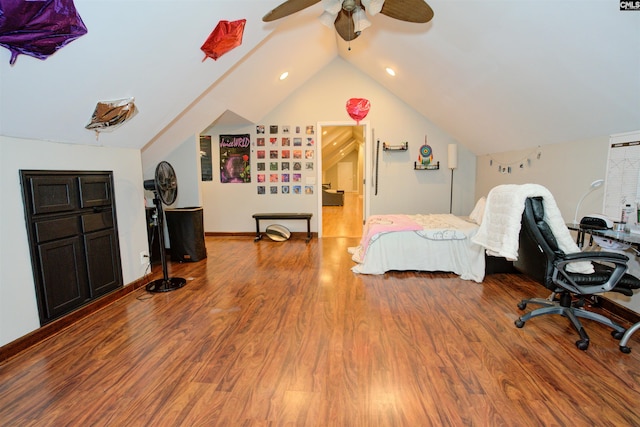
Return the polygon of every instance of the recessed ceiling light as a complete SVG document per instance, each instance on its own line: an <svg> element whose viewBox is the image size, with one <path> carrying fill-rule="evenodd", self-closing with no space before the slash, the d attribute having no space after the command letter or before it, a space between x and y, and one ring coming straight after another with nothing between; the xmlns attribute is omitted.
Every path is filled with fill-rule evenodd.
<svg viewBox="0 0 640 427"><path fill-rule="evenodd" d="M282 73L279 78L281 80L283 80L287 78L289 73L286 71Z"/></svg>
<svg viewBox="0 0 640 427"><path fill-rule="evenodd" d="M390 76L394 76L396 75L395 71L390 67L388 67L387 66L386 71Z"/></svg>

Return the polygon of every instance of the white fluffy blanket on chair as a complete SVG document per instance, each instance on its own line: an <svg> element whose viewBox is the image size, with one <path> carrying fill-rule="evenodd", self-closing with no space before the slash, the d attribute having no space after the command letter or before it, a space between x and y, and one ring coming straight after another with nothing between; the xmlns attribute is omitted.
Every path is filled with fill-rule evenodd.
<svg viewBox="0 0 640 427"><path fill-rule="evenodd" d="M580 250L574 241L563 219L552 194L543 186L535 184L526 184L522 185L502 185L495 187L489 192L482 222L477 234L473 237L472 241L484 247L488 255L504 257L515 261L518 257L519 237L522 215L526 198L541 196L544 202L544 219L550 227L558 243L559 248L566 253L579 252ZM590 262L577 262L570 265L569 269L574 272L587 273L593 272L593 268Z"/></svg>

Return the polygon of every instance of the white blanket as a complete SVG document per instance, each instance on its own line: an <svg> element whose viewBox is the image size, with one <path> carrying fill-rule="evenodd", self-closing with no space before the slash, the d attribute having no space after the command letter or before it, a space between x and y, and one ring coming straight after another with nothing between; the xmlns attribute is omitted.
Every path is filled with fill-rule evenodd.
<svg viewBox="0 0 640 427"><path fill-rule="evenodd" d="M501 185L493 188L488 195L482 223L477 233L473 238L473 242L484 247L488 255L501 256L511 260L518 260L519 237L522 215L526 198L541 196L544 202L544 219L550 227L558 243L559 248L566 253L578 252L580 251L567 228L555 201L549 190L539 184L526 184L522 185ZM571 263L570 270L575 272L588 273L594 272L590 262Z"/></svg>

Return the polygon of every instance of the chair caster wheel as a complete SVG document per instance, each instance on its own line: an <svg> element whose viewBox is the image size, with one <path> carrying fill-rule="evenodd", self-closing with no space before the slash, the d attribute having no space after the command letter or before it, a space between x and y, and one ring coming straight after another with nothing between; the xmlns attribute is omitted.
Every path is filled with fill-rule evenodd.
<svg viewBox="0 0 640 427"><path fill-rule="evenodd" d="M621 340L624 335L624 332L622 332L614 330L614 331L611 332L612 337L617 340Z"/></svg>
<svg viewBox="0 0 640 427"><path fill-rule="evenodd" d="M527 303L523 301L519 303L518 303L517 307L521 310L523 310L527 307Z"/></svg>
<svg viewBox="0 0 640 427"><path fill-rule="evenodd" d="M521 328L524 326L525 322L520 319L517 319L514 323L516 327Z"/></svg>
<svg viewBox="0 0 640 427"><path fill-rule="evenodd" d="M629 354L631 352L631 348L627 346L619 346L620 350L622 353Z"/></svg>
<svg viewBox="0 0 640 427"><path fill-rule="evenodd" d="M577 348L584 351L588 349L589 345L589 341L587 340L577 340L576 343Z"/></svg>

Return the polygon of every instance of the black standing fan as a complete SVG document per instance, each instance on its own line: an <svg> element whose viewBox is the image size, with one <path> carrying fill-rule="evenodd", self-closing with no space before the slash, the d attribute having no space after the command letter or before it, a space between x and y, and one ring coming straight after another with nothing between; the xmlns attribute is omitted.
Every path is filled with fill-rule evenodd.
<svg viewBox="0 0 640 427"><path fill-rule="evenodd" d="M182 287L186 284L186 280L182 278L168 278L166 255L165 252L163 220L163 204L170 205L175 202L177 195L177 180L175 172L172 166L167 161L162 161L157 166L155 172L155 179L144 180L144 189L154 192L154 203L156 208L157 218L157 226L160 249L161 260L163 272L163 278L152 281L146 285L146 290L150 292L166 292L175 290Z"/></svg>

